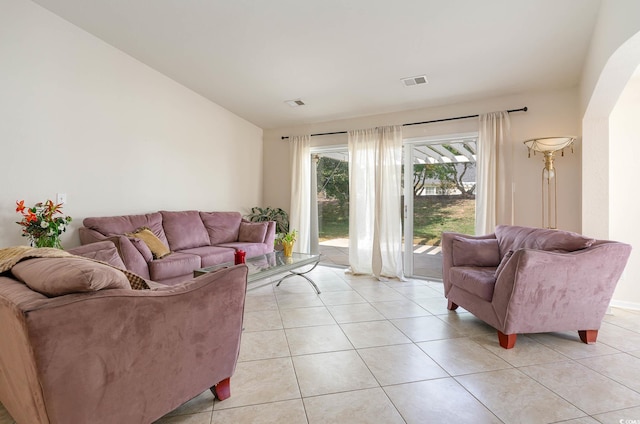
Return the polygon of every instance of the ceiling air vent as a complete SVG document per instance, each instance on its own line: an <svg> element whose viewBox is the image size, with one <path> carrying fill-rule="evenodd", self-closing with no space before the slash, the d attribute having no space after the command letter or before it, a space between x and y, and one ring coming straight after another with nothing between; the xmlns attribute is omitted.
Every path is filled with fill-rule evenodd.
<svg viewBox="0 0 640 424"><path fill-rule="evenodd" d="M285 103L292 107L296 107L303 106L306 104L302 101L303 100L297 99L293 100L289 100L285 101Z"/></svg>
<svg viewBox="0 0 640 424"><path fill-rule="evenodd" d="M428 83L427 79L425 75L420 75L422 76L417 76L406 78L401 79L402 83L407 87L412 86L424 84Z"/></svg>

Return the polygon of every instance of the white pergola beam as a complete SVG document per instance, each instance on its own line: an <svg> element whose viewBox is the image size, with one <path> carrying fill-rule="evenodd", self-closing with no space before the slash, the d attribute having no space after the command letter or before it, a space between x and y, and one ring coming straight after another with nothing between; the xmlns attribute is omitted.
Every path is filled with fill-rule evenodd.
<svg viewBox="0 0 640 424"><path fill-rule="evenodd" d="M460 153L463 156L469 161L473 161L475 160L472 153L467 150L464 145L465 144L459 143L452 143L454 144L450 144L450 146Z"/></svg>

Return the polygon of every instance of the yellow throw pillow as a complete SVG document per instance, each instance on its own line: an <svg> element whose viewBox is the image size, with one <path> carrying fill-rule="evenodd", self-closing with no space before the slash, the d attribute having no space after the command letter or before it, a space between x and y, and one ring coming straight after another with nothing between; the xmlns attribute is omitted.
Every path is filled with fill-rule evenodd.
<svg viewBox="0 0 640 424"><path fill-rule="evenodd" d="M148 246L151 251L153 255L154 259L160 259L170 254L169 248L147 227L142 227L131 233L125 233L126 236L140 239Z"/></svg>

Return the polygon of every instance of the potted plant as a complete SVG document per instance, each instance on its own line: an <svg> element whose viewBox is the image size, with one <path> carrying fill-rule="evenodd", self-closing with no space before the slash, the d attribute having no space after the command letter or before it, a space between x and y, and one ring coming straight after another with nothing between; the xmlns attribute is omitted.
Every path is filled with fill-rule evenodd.
<svg viewBox="0 0 640 424"><path fill-rule="evenodd" d="M293 230L286 233L279 233L275 239L274 243L281 243L283 247L285 257L291 257L293 249L294 244L297 238L297 230Z"/></svg>
<svg viewBox="0 0 640 424"><path fill-rule="evenodd" d="M287 233L289 230L289 220L288 213L284 210L280 208L264 207L266 208L256 207L252 207L250 213L244 216L246 219L252 222L257 222L274 221L276 224L276 233Z"/></svg>
<svg viewBox="0 0 640 424"><path fill-rule="evenodd" d="M62 204L56 204L51 200L36 203L33 207L26 207L23 200L16 202L16 212L22 214L22 220L17 222L22 228L22 236L29 239L31 246L36 247L51 247L61 249L60 238L61 234L66 231L67 226L73 219L69 216L62 216Z"/></svg>

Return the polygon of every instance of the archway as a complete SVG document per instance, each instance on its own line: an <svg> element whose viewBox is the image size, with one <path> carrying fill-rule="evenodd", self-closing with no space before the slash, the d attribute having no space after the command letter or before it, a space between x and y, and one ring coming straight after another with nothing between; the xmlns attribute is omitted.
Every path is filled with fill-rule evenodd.
<svg viewBox="0 0 640 424"><path fill-rule="evenodd" d="M637 162L630 152L638 149L621 128L621 117L626 114L619 107L634 107L627 104L616 108L636 69L640 66L640 31L619 47L611 56L604 67L594 89L583 119L582 196L582 228L584 233L597 238L620 240L640 247L640 230L637 235L630 229L637 225L637 211L629 207L624 196L637 191L625 170L637 168ZM612 305L640 308L640 289L631 283L640 277L640 252L635 251L631 257L626 270L618 285ZM640 110L636 110L634 115L638 116Z"/></svg>

